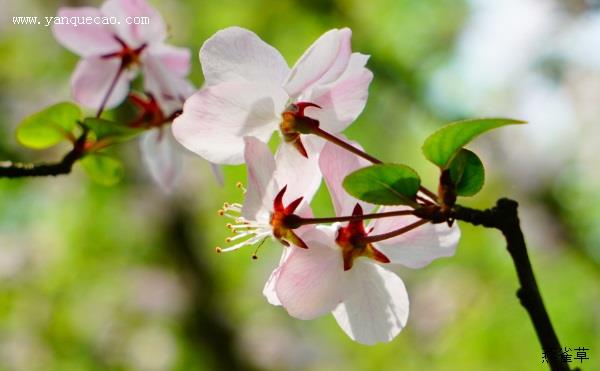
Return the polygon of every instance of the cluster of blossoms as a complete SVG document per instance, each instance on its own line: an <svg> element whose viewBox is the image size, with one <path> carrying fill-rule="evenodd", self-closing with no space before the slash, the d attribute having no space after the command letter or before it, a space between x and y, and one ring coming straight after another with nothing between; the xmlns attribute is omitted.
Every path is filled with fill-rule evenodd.
<svg viewBox="0 0 600 371"><path fill-rule="evenodd" d="M140 141L144 159L154 178L166 190L171 191L180 168L180 158L164 126L173 122L172 134L183 146L216 164L247 164L248 186L243 204L226 204L220 213L232 219L228 226L234 234L227 240L233 245L217 250L223 252L261 244L270 236L284 246L279 266L273 271L263 291L270 304L283 306L290 315L302 319L312 319L331 312L341 327L352 339L365 344L390 341L403 329L408 317L408 296L402 280L385 266L399 264L413 268L423 267L436 258L453 255L460 235L457 225L433 224L414 215L415 207L435 205L436 196L424 189L412 200L413 206L378 207L352 198L342 187L342 180L353 171L378 161L341 134L358 116L365 106L373 74L365 67L369 56L352 52L350 29L331 29L313 43L291 69L278 51L249 30L233 27L221 30L204 43L200 51L200 59L205 79L205 86L196 93L186 78L190 68L190 50L166 45L166 27L160 15L143 0L109 0L100 8L63 8L58 12L60 17L149 17L149 25L83 25L77 28L55 23L53 31L59 42L82 57L72 77L73 96L78 103L97 110L99 118L105 108L116 107L128 97L139 109L140 115L126 125L133 128L148 129ZM310 207L311 201L324 178L337 216L325 218L314 218ZM282 141L274 156L267 145L275 130L280 132ZM144 92L131 93L130 82L141 72Z"/></svg>
<svg viewBox="0 0 600 371"><path fill-rule="evenodd" d="M248 183L243 204L226 204L218 213L233 220L226 225L234 234L226 240L232 246L216 248L218 252L236 251L246 246L261 246L269 237L283 246L281 258L262 290L269 303L283 307L293 317L309 320L331 312L344 332L355 341L366 344L390 341L406 326L410 305L403 281L387 267L398 265L420 269L438 258L453 255L461 235L454 218L501 229L511 247L509 236L517 228L517 245L525 251L513 200L499 201L496 208L483 212L454 207L457 196L474 196L484 184L484 166L476 154L464 148L475 136L504 125L525 123L518 120L493 118L454 122L429 136L422 147L425 157L442 171L437 195L421 185L419 174L404 164L384 164L341 134L364 110L373 73L366 67L369 56L352 52L350 28L328 30L309 47L291 69L279 52L250 31L235 26L216 32L199 50L205 84L198 92L187 79L190 69L190 50L166 45L167 29L161 15L144 0L108 0L100 7L60 8L58 18L148 19L147 23L80 24L53 23L53 34L62 45L82 57L71 78L72 94L78 103L96 111L95 117L82 118L80 107L70 103L58 103L25 119L16 133L22 144L41 150L66 139L74 146L59 164L34 166L12 165L2 168L6 177L67 174L76 160L87 161L92 174L118 168L95 153L128 136L144 131L140 142L144 161L155 181L167 192L172 191L182 166L177 143L216 165L247 163ZM528 287L533 310L523 302L533 319L542 344L558 344L537 289L526 254L511 253L523 288ZM324 180L335 210L335 216L317 217L312 214L311 201ZM138 108L138 116L118 123L101 118L105 109L117 107L127 99ZM279 132L281 141L274 155L268 145L274 132ZM550 328L543 335L537 324ZM485 214L486 224L474 220ZM138 92L131 86L143 86ZM499 219L511 218L511 224Z"/></svg>
<svg viewBox="0 0 600 371"><path fill-rule="evenodd" d="M61 8L58 13L58 17L112 17L120 20L129 17L147 17L149 24L86 24L75 27L70 24L53 24L54 37L64 46L81 57L71 79L71 86L75 101L84 106L97 110L99 116L104 109L116 107L128 97L140 112L138 118L129 123L130 127L148 129L139 142L142 156L154 180L167 192L172 191L180 171L182 159L169 130L163 130L181 111L184 100L193 93L195 87L185 78L189 74L191 63L189 49L171 46L165 43L167 36L167 27L160 14L144 0L108 0L99 9L91 7ZM129 85L139 74L143 79L143 92L133 93Z"/></svg>
<svg viewBox="0 0 600 371"><path fill-rule="evenodd" d="M408 296L402 280L385 266L399 264L413 268L423 267L436 258L453 255L461 233L456 225L432 224L413 215L414 208L405 206L375 208L348 195L341 185L346 175L377 160L364 153L358 144L349 141L340 133L353 122L364 108L373 74L365 67L369 56L351 51L351 31L347 28L330 30L313 43L291 69L279 52L248 29L232 27L218 32L204 43L200 51L200 60L205 78L205 86L186 100L182 114L176 118L172 127L175 138L185 147L210 161L221 164L247 163L248 185L243 204L225 204L220 213L232 219L228 226L234 235L226 240L234 245L226 248L216 248L218 252L234 251L246 246L261 245L268 236L281 243L283 251L279 265L272 273L263 291L269 303L283 306L291 316L301 319L312 319L331 312L340 326L352 339L365 344L390 341L403 329L408 317ZM336 217L315 218L310 208L311 201L324 178L336 212ZM417 205L434 205L436 197L425 190L414 199ZM274 156L267 145L274 131L280 131L282 141Z"/></svg>

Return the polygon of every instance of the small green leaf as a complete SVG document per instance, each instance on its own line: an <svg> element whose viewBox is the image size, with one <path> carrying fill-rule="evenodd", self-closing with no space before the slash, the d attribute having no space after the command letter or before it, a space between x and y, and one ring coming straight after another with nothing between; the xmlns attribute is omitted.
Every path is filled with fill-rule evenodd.
<svg viewBox="0 0 600 371"><path fill-rule="evenodd" d="M88 127L95 135L97 140L101 140L107 138L114 138L120 141L127 140L139 134L143 130L139 129L136 129L121 125L115 122L99 118L86 118L84 121L84 125Z"/></svg>
<svg viewBox="0 0 600 371"><path fill-rule="evenodd" d="M371 203L381 205L395 205L406 204L410 205L414 204L413 199L419 189L420 183L420 177L414 170L407 166L398 164L377 164L357 170L347 176L343 182L343 186L349 194L361 200Z"/></svg>
<svg viewBox="0 0 600 371"><path fill-rule="evenodd" d="M456 194L460 196L472 196L478 193L483 186L485 179L485 169L479 157L473 152L466 149L461 149L452 160L449 166L450 176L456 187Z"/></svg>
<svg viewBox="0 0 600 371"><path fill-rule="evenodd" d="M124 171L122 163L117 159L101 154L91 154L86 156L80 161L83 167L91 179L95 182L105 186L111 186L117 184L123 177Z"/></svg>
<svg viewBox="0 0 600 371"><path fill-rule="evenodd" d="M485 132L503 126L513 124L523 124L526 122L517 120L500 118L489 118L487 119L477 119L454 122L443 127L435 132L426 139L422 147L424 154L427 159L443 169L447 168L452 159L460 149L476 137Z"/></svg>
<svg viewBox="0 0 600 371"><path fill-rule="evenodd" d="M72 132L77 122L81 117L81 112L79 107L71 103L63 102L51 106L24 119L18 127L16 133L18 141L24 146L35 149L43 149L51 147L57 144L68 137Z"/></svg>

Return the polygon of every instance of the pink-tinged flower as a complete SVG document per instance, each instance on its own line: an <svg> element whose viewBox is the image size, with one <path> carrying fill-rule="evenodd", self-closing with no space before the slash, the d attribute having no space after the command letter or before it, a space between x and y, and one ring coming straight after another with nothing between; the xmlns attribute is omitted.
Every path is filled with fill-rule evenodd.
<svg viewBox="0 0 600 371"><path fill-rule="evenodd" d="M112 17L119 23L113 24L53 24L53 32L55 37L63 46L82 57L71 78L71 84L75 100L81 104L91 108L114 107L126 98L130 83L140 68L144 76L144 89L155 96L165 110L179 109L184 99L194 90L185 78L190 70L190 51L186 48L173 47L164 43L167 36L165 23L159 13L143 0L108 0L99 9L91 7L60 8L57 17L75 17L101 20ZM128 24L138 17L148 17L148 24Z"/></svg>
<svg viewBox="0 0 600 371"><path fill-rule="evenodd" d="M180 112L180 110L174 111L167 115L159 105L153 95L149 94L145 97L135 94L131 94L130 99L139 110L138 117L129 126L135 128L145 128L146 132L140 137L140 150L142 159L152 178L160 187L166 193L171 193L176 185L180 177L183 163L183 157L178 145L172 136L171 130L167 127Z"/></svg>
<svg viewBox="0 0 600 371"><path fill-rule="evenodd" d="M235 251L245 246L252 246L260 243L266 238L274 238L286 246L294 245L300 248L307 248L300 236L313 227L309 226L303 226L299 228L291 228L287 223L286 217L290 215L298 215L304 217L311 217L312 213L309 205L321 182L321 176L316 159L306 159L289 147L281 146L274 157L267 145L253 137L245 137L245 159L247 163L248 177L248 184L243 205L239 204L226 204L219 213L233 219L233 223L228 224L234 235L226 240L235 244L226 248L217 248L219 252ZM273 293L272 285L278 273L275 269L265 288L265 294L271 303L277 304L277 300ZM284 249L282 260L290 249Z"/></svg>
<svg viewBox="0 0 600 371"><path fill-rule="evenodd" d="M167 194L172 193L180 178L183 163L183 159L178 147L179 147L168 128L156 128L144 133L140 139L140 150L143 161L152 178L160 187Z"/></svg>
<svg viewBox="0 0 600 371"><path fill-rule="evenodd" d="M391 239L370 243L369 237L393 231L413 223L417 220L413 215L378 219L365 228L362 220L352 221L345 225L319 226L301 235L309 249L293 249L279 268L275 286L276 296L291 316L303 319L312 319L332 311L339 325L353 340L365 344L391 341L406 325L409 308L408 296L402 281L397 275L384 268L382 264L400 264L413 268L422 267L436 258L453 255L460 235L457 225L450 227L444 224L426 224ZM353 204L352 215L362 215L362 205L345 193L340 184L344 176L363 165L359 159L332 144L327 143L320 154L320 165L338 215L348 215ZM381 211L390 211L400 208L385 208Z"/></svg>
<svg viewBox="0 0 600 371"><path fill-rule="evenodd" d="M331 133L340 133L359 115L365 106L372 74L365 66L369 56L351 52L351 29L334 29L327 32L311 45L291 70L279 52L250 31L242 28L232 27L218 32L205 42L200 51L200 59L207 85L188 99L184 106L183 114L176 119L173 128L176 139L190 150L215 163L236 164L243 162L244 136L253 136L264 142L268 141L274 131L280 129L286 142L293 145L302 155L307 155L306 142L300 135L315 125Z"/></svg>

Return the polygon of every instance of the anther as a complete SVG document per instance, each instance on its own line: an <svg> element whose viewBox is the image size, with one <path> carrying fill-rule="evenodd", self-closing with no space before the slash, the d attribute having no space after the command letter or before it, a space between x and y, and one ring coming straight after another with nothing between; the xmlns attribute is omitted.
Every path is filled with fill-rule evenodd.
<svg viewBox="0 0 600 371"><path fill-rule="evenodd" d="M218 215L220 216L224 216L225 214L225 210L221 209L220 208L217 212Z"/></svg>
<svg viewBox="0 0 600 371"><path fill-rule="evenodd" d="M236 186L237 188L242 190L244 194L245 193L247 192L247 190L243 184L242 182L238 181L236 184Z"/></svg>
<svg viewBox="0 0 600 371"><path fill-rule="evenodd" d="M267 237L265 237L259 244L256 248L252 255L252 259L255 260L259 259L257 254L259 250L264 243L267 239Z"/></svg>
<svg viewBox="0 0 600 371"><path fill-rule="evenodd" d="M222 248L218 246L216 247L215 248L215 252L220 254L222 252Z"/></svg>

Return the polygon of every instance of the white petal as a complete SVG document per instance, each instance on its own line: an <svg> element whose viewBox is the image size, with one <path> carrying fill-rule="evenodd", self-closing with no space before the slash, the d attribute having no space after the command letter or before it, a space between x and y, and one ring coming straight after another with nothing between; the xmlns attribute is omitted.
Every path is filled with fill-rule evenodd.
<svg viewBox="0 0 600 371"><path fill-rule="evenodd" d="M434 224L428 223L406 233L388 240L381 241L376 244L376 248L386 255L392 264L401 264L411 268L420 268L427 265L432 261L441 257L448 257L454 255L458 243L460 238L460 231L456 222L452 227L448 227L446 223L438 224ZM377 219L373 224L373 230L370 235L386 233L403 227L418 221L418 218L411 216L401 216L397 217ZM383 208L380 212L409 209L405 207L394 207L392 208Z"/></svg>
<svg viewBox="0 0 600 371"><path fill-rule="evenodd" d="M341 251L337 247L334 240L335 236L334 231L314 228L308 232L300 236L309 247L308 249L293 247L290 255L280 269L279 276L276 283L276 290L277 296L290 315L300 319L312 319L328 313L340 303L344 293L344 285L342 280L343 266Z"/></svg>
<svg viewBox="0 0 600 371"><path fill-rule="evenodd" d="M165 44L157 44L151 46L149 49L153 55L159 59L166 68L168 70L178 76L183 77L187 76L189 74L191 67L191 52L189 48L177 47Z"/></svg>
<svg viewBox="0 0 600 371"><path fill-rule="evenodd" d="M344 72L337 80L329 84L315 86L308 97L302 99L315 103L321 107L321 109L311 109L306 112L310 117L319 120L322 128L331 133L337 133L341 132L358 117L363 110L367 102L369 85L372 81L373 75L371 71L364 67L369 57L358 53L353 53L348 64L348 68Z"/></svg>
<svg viewBox="0 0 600 371"><path fill-rule="evenodd" d="M140 47L143 44L150 44L162 42L167 36L165 23L160 14L144 0L108 0L102 5L101 10L106 16L112 17L116 17L120 23L113 25L118 36L132 48ZM142 17L148 17L148 22L144 21ZM134 24L136 23L148 23L146 24Z"/></svg>
<svg viewBox="0 0 600 371"><path fill-rule="evenodd" d="M275 169L275 161L273 155L267 145L254 137L244 137L245 146L244 155L247 166L248 178L248 183L242 212L242 216L249 220L263 219L256 216L260 213L268 213L271 209L273 204L274 190L273 177Z"/></svg>
<svg viewBox="0 0 600 371"><path fill-rule="evenodd" d="M401 279L393 273L365 258L360 258L355 261L353 268L348 271L344 279L348 281L348 293L343 302L333 311L335 319L348 336L359 343L370 345L380 342L390 342L405 326L408 318L409 308L408 296L404 285Z"/></svg>
<svg viewBox="0 0 600 371"><path fill-rule="evenodd" d="M200 59L206 83L211 85L223 82L245 81L280 86L288 73L289 69L284 59L277 50L262 40L254 32L238 27L230 27L216 33L204 43L200 51Z"/></svg>
<svg viewBox="0 0 600 371"><path fill-rule="evenodd" d="M287 97L281 89L275 91L266 86L246 83L224 83L203 88L186 100L182 114L174 120L173 132L177 140L185 147L212 162L220 164L238 164L243 162L244 136L254 136L266 143L280 121L279 114L283 108Z"/></svg>
<svg viewBox="0 0 600 371"><path fill-rule="evenodd" d="M361 158L330 142L327 142L324 147L320 155L319 164L322 173L328 188L336 214L340 216L351 215L356 203L360 203L365 213L369 213L373 206L363 202L359 202L356 198L350 196L342 186L343 181L346 176L357 169L371 165L368 161ZM340 135L341 139L362 150L362 148L358 143L351 141Z"/></svg>
<svg viewBox="0 0 600 371"><path fill-rule="evenodd" d="M325 84L335 80L346 69L351 53L351 32L349 28L345 28L340 30L334 29L327 32L314 42L301 57L292 69L287 80L284 85L285 89L291 97L295 98L312 85L318 83Z"/></svg>
<svg viewBox="0 0 600 371"><path fill-rule="evenodd" d="M282 305L277 295L276 290L276 286L277 280L279 276L281 266L285 261L294 247L293 246L287 247L283 246L283 250L278 267L274 269L267 281L263 289L263 294L267 299L270 304L278 306Z"/></svg>
<svg viewBox="0 0 600 371"><path fill-rule="evenodd" d="M77 102L90 108L97 109L100 107L102 101L109 92L111 84L120 68L120 60L113 58L108 59L94 58L87 58L80 60L71 78L71 85L74 98ZM104 108L110 108L114 107L120 103L126 98L129 88L129 78L127 71L123 71L111 92Z"/></svg>
<svg viewBox="0 0 600 371"><path fill-rule="evenodd" d="M105 25L88 24L74 26L73 24L53 24L52 29L55 38L64 46L73 52L83 57L98 56L116 52L122 49L121 45L117 42L111 29ZM104 17L99 9L88 7L79 7L77 8L60 8L57 15L59 17Z"/></svg>
<svg viewBox="0 0 600 371"><path fill-rule="evenodd" d="M194 92L194 88L190 82L184 77L179 76L176 72L169 69L162 59L152 54L150 49L144 56L142 63L142 68L144 76L144 88L156 98L161 108L167 115L182 108L184 101Z"/></svg>
<svg viewBox="0 0 600 371"><path fill-rule="evenodd" d="M280 189L287 185L287 189L283 199L285 204L303 196L303 204L309 204L320 185L322 176L318 166L319 154L319 145L309 136L303 136L302 140L306 149L309 154L309 159L303 156L292 146L283 142L279 147L275 156L276 166L275 177L276 183Z"/></svg>
<svg viewBox="0 0 600 371"><path fill-rule="evenodd" d="M154 129L149 131L142 136L140 143L140 148L144 162L154 180L161 188L165 193L171 193L176 185L181 173L182 165L182 157L180 153L169 129L165 128L163 129Z"/></svg>

